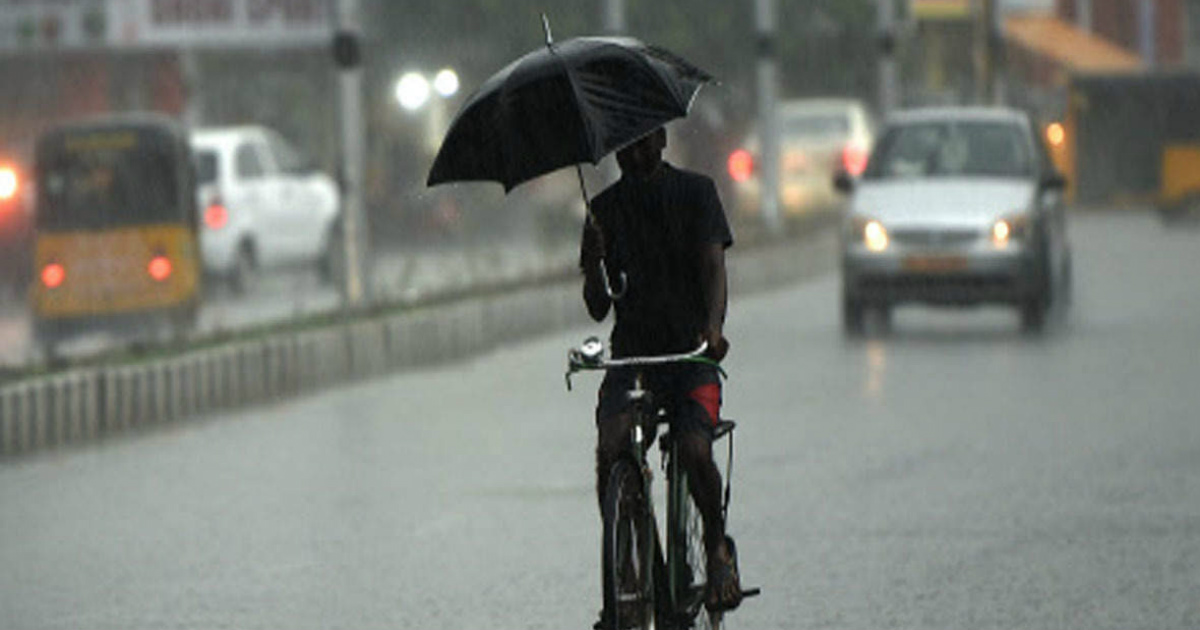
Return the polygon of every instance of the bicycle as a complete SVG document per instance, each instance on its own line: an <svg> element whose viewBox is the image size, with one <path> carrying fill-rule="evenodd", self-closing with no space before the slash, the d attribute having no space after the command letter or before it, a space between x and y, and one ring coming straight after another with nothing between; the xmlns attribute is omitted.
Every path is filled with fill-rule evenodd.
<svg viewBox="0 0 1200 630"><path fill-rule="evenodd" d="M628 393L633 419L629 449L612 464L602 503L603 529L602 558L603 606L607 614L605 627L614 629L637 628L720 628L725 613L704 608L706 561L702 518L689 492L687 475L679 461L675 440L671 439L667 411L654 403L653 394L643 388L644 373L639 369ZM606 359L603 342L593 336L568 352L567 388L571 390L571 377L577 372L631 366L638 367L686 362L716 363L704 357L705 342L692 352L674 355ZM666 490L665 555L654 510L654 498L651 491L652 471L647 456L657 436L667 484ZM731 484L734 421L722 420L714 430L714 441L729 435L729 454L721 514L727 514ZM743 598L757 596L760 588L742 590ZM668 431L658 437L658 426L668 424ZM731 538L727 540L732 554L736 557Z"/></svg>

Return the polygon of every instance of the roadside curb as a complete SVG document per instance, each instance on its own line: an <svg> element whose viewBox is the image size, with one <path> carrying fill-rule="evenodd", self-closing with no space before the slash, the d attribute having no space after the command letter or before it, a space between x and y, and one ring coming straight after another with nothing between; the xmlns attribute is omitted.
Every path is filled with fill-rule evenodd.
<svg viewBox="0 0 1200 630"><path fill-rule="evenodd" d="M482 354L502 344L590 322L581 303L579 279L571 279L416 308L403 312L349 318L312 329L271 333L259 338L231 342L129 365L89 366L0 386L0 460L70 444L81 444L136 430L317 392L341 384ZM736 296L776 288L833 268L836 258L836 234L824 228L797 239L770 243L744 253L731 253L728 264L730 289Z"/></svg>

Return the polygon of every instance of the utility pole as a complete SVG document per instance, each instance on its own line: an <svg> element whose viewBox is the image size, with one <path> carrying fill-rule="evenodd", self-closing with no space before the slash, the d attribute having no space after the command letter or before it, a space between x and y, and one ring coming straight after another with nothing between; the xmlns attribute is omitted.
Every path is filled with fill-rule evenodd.
<svg viewBox="0 0 1200 630"><path fill-rule="evenodd" d="M194 129L200 127L204 122L203 94L202 83L203 79L197 52L194 46L189 45L179 50L178 55L181 71L186 92L186 100L183 112L183 120L188 127Z"/></svg>
<svg viewBox="0 0 1200 630"><path fill-rule="evenodd" d="M605 0L604 7L604 32L610 35L617 35L622 34L626 31L625 16L625 0Z"/></svg>
<svg viewBox="0 0 1200 630"><path fill-rule="evenodd" d="M780 233L782 226L779 210L779 149L776 114L778 83L775 53L776 14L774 0L755 0L757 41L757 68L759 135L762 155L759 169L760 193L760 210L768 233L774 235Z"/></svg>
<svg viewBox="0 0 1200 630"><path fill-rule="evenodd" d="M1076 20L1077 24L1080 29L1088 32L1092 31L1092 0L1077 0L1076 5Z"/></svg>
<svg viewBox="0 0 1200 630"><path fill-rule="evenodd" d="M993 104L995 95L994 84L995 70L994 47L995 0L978 0L975 32L976 100L978 104Z"/></svg>
<svg viewBox="0 0 1200 630"><path fill-rule="evenodd" d="M360 54L361 26L358 0L337 0L337 31L333 44L333 53L339 69L338 75L339 81L341 144L342 232L345 259L344 282L344 298L346 306L352 308L360 306L364 298L363 264L366 259L364 233L361 228L363 216L363 162L365 145L362 104L362 74Z"/></svg>
<svg viewBox="0 0 1200 630"><path fill-rule="evenodd" d="M1146 68L1154 68L1156 64L1157 53L1156 46L1156 23L1157 17L1155 3L1151 0L1139 0L1138 7L1138 49Z"/></svg>
<svg viewBox="0 0 1200 630"><path fill-rule="evenodd" d="M879 52L879 66L878 103L881 116L885 117L897 108L900 103L898 91L898 66L895 53L897 42L897 28L895 16L895 0L877 0L877 20Z"/></svg>

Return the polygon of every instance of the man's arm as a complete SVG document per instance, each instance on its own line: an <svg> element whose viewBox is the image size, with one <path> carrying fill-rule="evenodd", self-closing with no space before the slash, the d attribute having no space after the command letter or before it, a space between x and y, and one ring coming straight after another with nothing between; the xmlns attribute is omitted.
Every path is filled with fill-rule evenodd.
<svg viewBox="0 0 1200 630"><path fill-rule="evenodd" d="M611 305L611 300L606 292L600 266L600 262L604 255L604 246L603 237L598 228L589 221L583 232L581 247L581 265L585 278L583 293L584 300L589 314L595 321L600 322L605 318Z"/></svg>
<svg viewBox="0 0 1200 630"><path fill-rule="evenodd" d="M705 294L705 301L707 309L707 319L703 339L709 343L708 355L718 361L722 360L727 352L729 345L723 334L723 328L727 307L727 279L725 263L725 245L721 243L710 243L703 246L701 265L701 279Z"/></svg>

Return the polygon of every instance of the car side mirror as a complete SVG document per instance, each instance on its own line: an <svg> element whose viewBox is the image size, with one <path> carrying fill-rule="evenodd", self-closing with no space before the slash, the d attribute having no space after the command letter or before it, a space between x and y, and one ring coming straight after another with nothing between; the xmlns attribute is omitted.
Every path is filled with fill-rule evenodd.
<svg viewBox="0 0 1200 630"><path fill-rule="evenodd" d="M1043 174L1039 182L1042 189L1060 191L1066 187L1067 182L1065 177L1060 173L1055 171Z"/></svg>
<svg viewBox="0 0 1200 630"><path fill-rule="evenodd" d="M843 194L849 195L853 192L855 184L851 175L846 170L838 170L834 176L833 181L833 185L834 189Z"/></svg>

